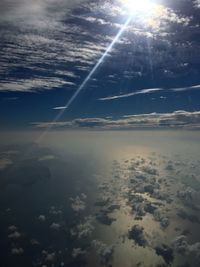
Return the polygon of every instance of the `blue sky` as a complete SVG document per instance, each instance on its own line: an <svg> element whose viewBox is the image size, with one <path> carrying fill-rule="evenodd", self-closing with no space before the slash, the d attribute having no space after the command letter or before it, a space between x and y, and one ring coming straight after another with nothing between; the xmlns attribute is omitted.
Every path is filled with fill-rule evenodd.
<svg viewBox="0 0 200 267"><path fill-rule="evenodd" d="M0 117L1 129L18 129L43 128L52 123L57 115L62 112L52 124L56 127L69 127L78 128L82 127L112 129L126 129L140 127L164 127L199 128L200 122L200 25L200 0L173 0L151 1L152 9L147 11L143 7L135 12L136 5L131 12L126 0L100 1L83 1L46 0L42 1L4 0L0 2L0 32L1 36L0 47ZM131 20L97 69L89 79L68 109L64 110L59 107L65 106L91 72L130 16Z"/></svg>

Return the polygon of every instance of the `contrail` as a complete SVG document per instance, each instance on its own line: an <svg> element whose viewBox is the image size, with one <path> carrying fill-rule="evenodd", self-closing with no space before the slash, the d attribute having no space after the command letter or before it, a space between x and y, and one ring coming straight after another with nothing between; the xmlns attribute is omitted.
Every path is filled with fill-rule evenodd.
<svg viewBox="0 0 200 267"><path fill-rule="evenodd" d="M107 55L112 49L114 45L118 40L130 22L132 18L132 16L130 16L123 25L115 37L99 60L88 75L84 80L77 90L66 103L63 107L62 109L53 120L41 136L39 137L38 142L40 142L43 137L53 128L54 124L58 121L65 111L65 110L69 108L72 103L76 98L88 82L99 67L102 63L103 63L104 59Z"/></svg>

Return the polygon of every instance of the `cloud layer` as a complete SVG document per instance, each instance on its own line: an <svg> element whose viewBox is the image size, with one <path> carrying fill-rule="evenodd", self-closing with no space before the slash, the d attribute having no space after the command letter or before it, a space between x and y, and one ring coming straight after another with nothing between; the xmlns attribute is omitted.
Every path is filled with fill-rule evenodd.
<svg viewBox="0 0 200 267"><path fill-rule="evenodd" d="M145 128L149 129L154 128L173 128L196 129L200 129L200 111L194 112L180 111L176 111L172 113L153 113L147 114L131 115L123 116L122 118L118 119L94 118L85 118L75 119L71 121L57 122L40 122L32 123L33 126L38 129L44 129L49 127L62 128L68 128L77 129L81 128L90 129L118 130L127 130L141 128Z"/></svg>
<svg viewBox="0 0 200 267"><path fill-rule="evenodd" d="M1 28L0 61L0 91L17 91L34 92L40 90L67 88L74 89L81 83L109 45L127 18L127 13L120 1L114 0L93 1L79 0L72 1L56 0L35 1L13 0L5 1L0 2L0 24ZM193 39L199 30L198 18L194 10L199 8L199 0L191 7L191 1L187 0L184 5L179 4L179 11L176 5L168 3L164 5L158 5L151 18L136 16L125 31L122 37L117 43L106 59L104 74L104 80L108 86L117 82L122 79L130 81L151 75L152 69L159 77L172 78L177 75L181 76L198 73L195 63L199 62L199 43ZM96 78L92 85L99 85L100 80Z"/></svg>

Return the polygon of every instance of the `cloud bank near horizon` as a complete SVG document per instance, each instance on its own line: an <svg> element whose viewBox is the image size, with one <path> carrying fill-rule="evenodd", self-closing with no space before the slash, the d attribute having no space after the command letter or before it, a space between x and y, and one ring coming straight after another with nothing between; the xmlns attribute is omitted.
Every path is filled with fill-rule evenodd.
<svg viewBox="0 0 200 267"><path fill-rule="evenodd" d="M200 111L193 112L181 111L175 111L171 113L152 113L148 114L128 115L122 117L118 119L108 118L80 118L69 121L55 122L35 122L30 124L36 129L45 129L50 127L57 129L82 129L117 130L122 130L145 129L150 129L154 128L159 129L167 128L174 129L178 128L179 129L200 129Z"/></svg>

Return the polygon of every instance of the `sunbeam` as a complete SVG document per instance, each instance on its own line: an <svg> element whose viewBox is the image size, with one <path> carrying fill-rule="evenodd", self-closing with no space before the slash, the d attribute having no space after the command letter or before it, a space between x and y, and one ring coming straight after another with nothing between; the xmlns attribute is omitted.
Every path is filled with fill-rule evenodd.
<svg viewBox="0 0 200 267"><path fill-rule="evenodd" d="M108 53L110 52L115 44L119 39L123 33L126 28L129 24L132 18L132 16L129 16L128 18L122 26L121 28L113 40L107 48L99 60L88 75L76 91L66 103L62 108L62 109L57 115L52 122L43 133L39 138L38 141L39 143L49 131L53 128L55 123L59 120L64 113L66 109L68 109L79 94L83 89L94 74L103 62Z"/></svg>

